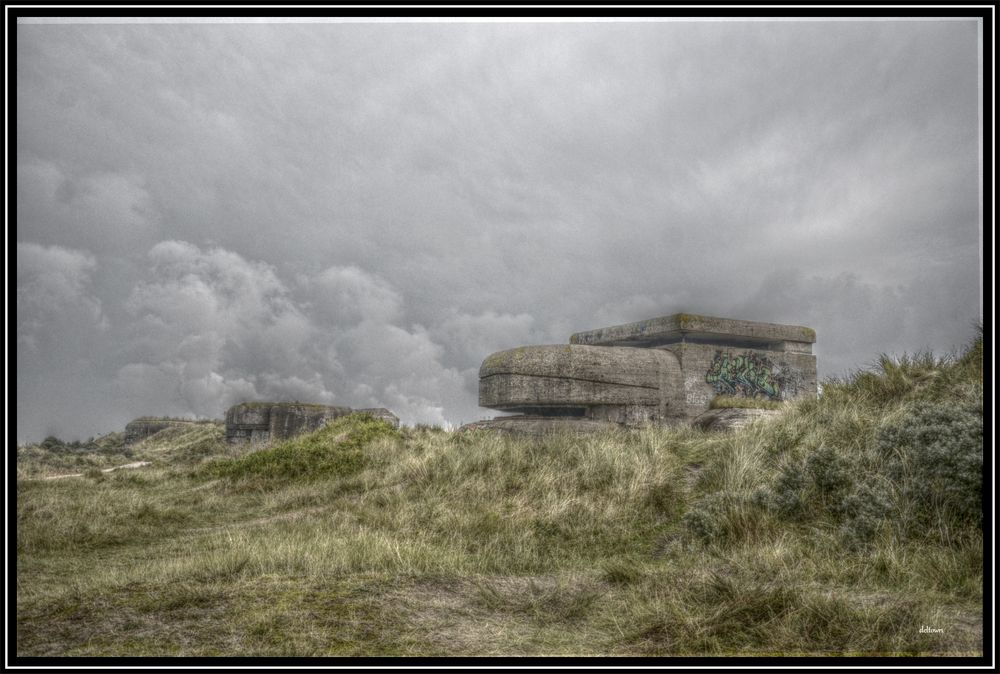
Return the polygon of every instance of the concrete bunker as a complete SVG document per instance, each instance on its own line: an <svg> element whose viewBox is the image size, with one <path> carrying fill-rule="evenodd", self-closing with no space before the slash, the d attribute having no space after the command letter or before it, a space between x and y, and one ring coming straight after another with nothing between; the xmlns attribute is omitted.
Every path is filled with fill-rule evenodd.
<svg viewBox="0 0 1000 674"><path fill-rule="evenodd" d="M685 314L674 315L573 334L567 345L526 346L495 353L485 359L479 371L479 406L518 414L468 425L472 427L535 431L565 429L580 432L618 426L689 423L708 410L712 400L718 396L786 401L816 396L816 357L811 353L816 334L808 327Z"/></svg>
<svg viewBox="0 0 1000 674"><path fill-rule="evenodd" d="M385 408L371 408L355 409L348 407L292 402L245 402L233 406L227 411L225 421L227 442L232 444L251 443L255 444L286 439L305 433L315 431L331 420L354 413L363 412L385 421L398 428L399 420L397 416Z"/></svg>
<svg viewBox="0 0 1000 674"><path fill-rule="evenodd" d="M214 420L194 420L160 417L144 416L136 419L126 424L123 441L125 446L131 448L143 440L167 428L189 428L196 425L213 424L220 423Z"/></svg>

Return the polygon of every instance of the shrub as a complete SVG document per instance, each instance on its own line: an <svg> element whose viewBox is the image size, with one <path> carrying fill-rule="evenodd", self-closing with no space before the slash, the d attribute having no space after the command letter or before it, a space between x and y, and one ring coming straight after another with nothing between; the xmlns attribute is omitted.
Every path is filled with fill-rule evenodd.
<svg viewBox="0 0 1000 674"><path fill-rule="evenodd" d="M806 485L806 476L802 462L787 462L781 466L776 479L770 490L766 489L760 490L757 495L757 501L768 505L778 514L787 519L797 519L805 513L805 503L803 495Z"/></svg>
<svg viewBox="0 0 1000 674"><path fill-rule="evenodd" d="M887 476L899 485L902 498L906 500L910 521L903 523L916 530L934 527L945 533L952 528L982 527L983 408L982 388L973 384L964 391L963 396L942 401L929 401L916 404L897 422L882 429L877 438L877 448L884 457Z"/></svg>
<svg viewBox="0 0 1000 674"><path fill-rule="evenodd" d="M720 521L725 512L727 504L722 492L714 492L696 501L683 517L683 523L689 532L704 543L708 544L723 539L724 533Z"/></svg>
<svg viewBox="0 0 1000 674"><path fill-rule="evenodd" d="M854 485L854 480L850 472L850 466L846 458L842 456L840 452L829 446L821 446L807 457L804 465L805 471L813 486L816 494L826 511L836 512L839 508L839 502Z"/></svg>
<svg viewBox="0 0 1000 674"><path fill-rule="evenodd" d="M857 549L865 546L874 540L879 531L891 521L887 519L893 507L892 496L885 488L871 482L866 482L859 485L854 491L843 498L840 507L842 522L840 529L841 541L847 549Z"/></svg>
<svg viewBox="0 0 1000 674"><path fill-rule="evenodd" d="M775 513L786 519L802 519L809 515L817 516L828 515L837 520L846 512L845 501L855 490L857 481L852 471L852 465L840 451L830 446L822 445L803 460L788 460L780 466L772 484L756 493L757 502L765 504Z"/></svg>
<svg viewBox="0 0 1000 674"><path fill-rule="evenodd" d="M875 431L873 436L859 444L857 450L823 444L803 459L787 457L768 482L757 491L754 501L785 520L838 526L844 546L854 549L872 542L880 531L889 530L900 540L934 534L949 543L957 532L982 527L982 388L969 383L944 400L929 399L910 403L906 412ZM705 502L702 515L692 515L692 527L703 537L717 536L703 516L712 511L714 523L719 517L716 512L726 501Z"/></svg>

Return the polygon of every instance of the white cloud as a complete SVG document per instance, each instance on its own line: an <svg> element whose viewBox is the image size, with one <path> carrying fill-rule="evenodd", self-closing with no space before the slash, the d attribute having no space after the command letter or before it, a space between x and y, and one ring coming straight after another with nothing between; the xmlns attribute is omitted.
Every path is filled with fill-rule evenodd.
<svg viewBox="0 0 1000 674"><path fill-rule="evenodd" d="M149 252L148 278L137 284L126 305L134 317L131 338L143 345L144 362L126 364L118 373L128 390L142 388L141 377L133 376L135 371L153 372L155 379L169 378L173 384L167 388L189 414L220 416L227 406L244 399L274 396L285 398L290 395L325 402L334 398L310 361L316 336L314 326L295 304L287 288L269 265L244 259L238 254L219 248L204 250L185 241L167 241L156 244Z"/></svg>
<svg viewBox="0 0 1000 674"><path fill-rule="evenodd" d="M310 312L330 325L352 325L366 320L378 323L398 321L402 310L402 297L383 279L353 266L343 267L331 266L313 278L302 278L310 301Z"/></svg>
<svg viewBox="0 0 1000 674"><path fill-rule="evenodd" d="M300 277L300 283L309 301L310 318L317 326L318 333L328 340L342 365L330 380L342 403L355 407L384 406L393 410L404 423L445 423L444 406L462 406L464 379L456 368L445 364L445 349L430 331L420 325L402 325L406 296L386 280L356 267L329 267L313 277Z"/></svg>

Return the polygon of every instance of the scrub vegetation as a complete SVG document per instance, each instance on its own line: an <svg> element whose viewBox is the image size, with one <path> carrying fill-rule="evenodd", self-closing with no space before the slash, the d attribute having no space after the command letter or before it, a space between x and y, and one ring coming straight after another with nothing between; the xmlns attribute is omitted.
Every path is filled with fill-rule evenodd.
<svg viewBox="0 0 1000 674"><path fill-rule="evenodd" d="M18 449L16 655L240 655L244 656L383 655L982 655L983 562L982 507L982 332L962 355L886 357L847 378L825 381L820 399L784 404L781 414L731 433L659 428L524 440L485 431L451 432L425 427L396 429L365 414L343 417L314 433L264 448L226 445L222 427L210 424L166 429L125 452L118 435L73 447L54 440ZM136 460L150 465L106 473L100 469ZM80 477L47 479L68 472Z"/></svg>

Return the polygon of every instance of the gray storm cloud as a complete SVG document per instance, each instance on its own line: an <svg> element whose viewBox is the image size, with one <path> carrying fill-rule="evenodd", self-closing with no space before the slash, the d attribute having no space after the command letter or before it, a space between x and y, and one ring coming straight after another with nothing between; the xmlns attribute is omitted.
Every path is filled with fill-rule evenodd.
<svg viewBox="0 0 1000 674"><path fill-rule="evenodd" d="M19 24L17 28L17 377L19 442L52 433L69 438L116 430L141 413L215 417L239 400L276 398L392 408L405 423L460 423L490 414L476 405L476 371L485 354L522 344L564 342L575 331L681 311L811 325L817 330L820 375L841 374L870 362L882 351L950 350L969 340L982 298L977 23L957 21L266 24Z"/></svg>
<svg viewBox="0 0 1000 674"><path fill-rule="evenodd" d="M301 400L360 407L390 405L405 420L445 424L442 401L458 402L449 389L461 390L463 382L454 370L441 364L442 347L431 340L423 327L398 325L402 296L384 281L356 267L326 269L314 277L299 277L297 287L288 287L271 266L219 248L204 250L187 242L169 241L156 244L149 252L149 278L137 284L128 301L130 342L141 346L118 372L115 383L125 396L154 406L158 392L172 400L178 414L220 417L229 405L248 399Z"/></svg>
<svg viewBox="0 0 1000 674"><path fill-rule="evenodd" d="M89 254L56 246L46 247L31 243L18 243L17 248L17 328L18 346L35 353L41 348L40 342L58 338L58 332L51 329L60 326L80 325L85 329L89 327L104 328L106 324L99 299L90 294L90 277L96 265L95 258Z"/></svg>

